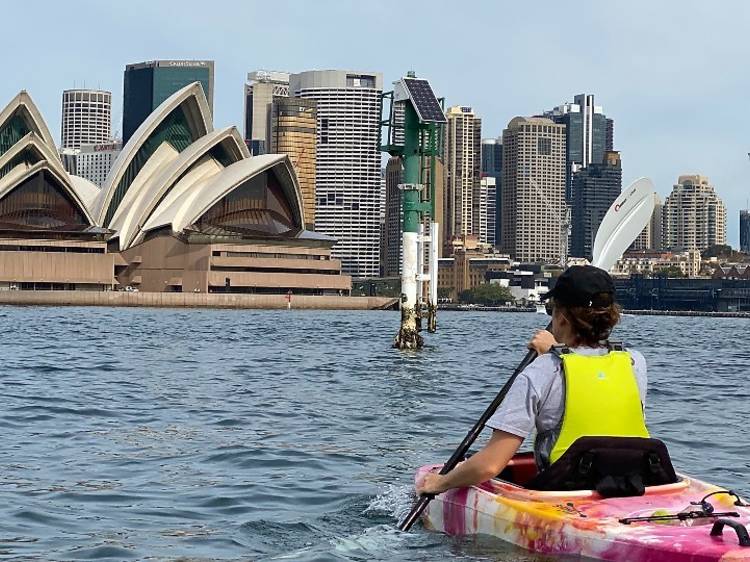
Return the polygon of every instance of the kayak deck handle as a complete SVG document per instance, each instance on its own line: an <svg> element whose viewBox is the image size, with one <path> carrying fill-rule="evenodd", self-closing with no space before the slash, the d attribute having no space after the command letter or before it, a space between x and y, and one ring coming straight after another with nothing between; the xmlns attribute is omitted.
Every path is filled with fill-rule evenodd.
<svg viewBox="0 0 750 562"><path fill-rule="evenodd" d="M750 536L746 527L737 521L721 518L714 523L710 533L711 536L722 536L724 527L728 526L734 529L738 537L740 547L741 546L746 547L750 546Z"/></svg>

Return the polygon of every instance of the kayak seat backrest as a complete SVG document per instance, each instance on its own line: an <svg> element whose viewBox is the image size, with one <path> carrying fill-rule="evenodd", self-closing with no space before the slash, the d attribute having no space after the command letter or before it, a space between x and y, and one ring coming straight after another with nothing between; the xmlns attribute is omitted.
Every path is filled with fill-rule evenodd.
<svg viewBox="0 0 750 562"><path fill-rule="evenodd" d="M497 477L497 478L522 487L526 487L528 483L536 477L538 473L537 467L533 452L526 452L522 453L517 453L504 469Z"/></svg>
<svg viewBox="0 0 750 562"><path fill-rule="evenodd" d="M678 479L671 462L666 446L659 439L632 437L584 437L576 440L558 460L528 483L527 488L536 490L551 491L596 490L602 497L615 497L638 496L645 494L645 487L676 483Z"/></svg>

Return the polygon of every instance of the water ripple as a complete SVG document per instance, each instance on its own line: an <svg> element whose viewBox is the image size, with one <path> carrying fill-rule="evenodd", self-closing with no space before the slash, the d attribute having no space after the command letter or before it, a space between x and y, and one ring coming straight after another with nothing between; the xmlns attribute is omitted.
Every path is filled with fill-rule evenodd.
<svg viewBox="0 0 750 562"><path fill-rule="evenodd" d="M440 332L429 336L427 350L405 354L389 348L398 316L388 312L254 311L0 307L0 342L3 350L0 478L0 557L27 560L96 560L163 559L198 560L538 560L491 538L454 539L427 532L398 533L393 524L410 509L413 468L448 456L523 355L524 340L541 323L538 315L445 313L440 316ZM649 362L650 390L647 411L652 433L666 440L678 468L750 494L749 465L741 438L750 410L744 377L750 357L744 341L750 322L742 319L627 317L619 335L643 351Z"/></svg>

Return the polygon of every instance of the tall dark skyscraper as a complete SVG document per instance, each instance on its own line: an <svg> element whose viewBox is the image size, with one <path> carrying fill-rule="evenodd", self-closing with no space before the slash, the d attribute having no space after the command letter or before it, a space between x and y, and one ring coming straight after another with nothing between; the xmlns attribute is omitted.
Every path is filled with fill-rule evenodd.
<svg viewBox="0 0 750 562"><path fill-rule="evenodd" d="M129 139L146 118L164 101L175 92L194 82L200 82L202 86L212 112L213 106L214 62L207 60L160 60L127 65L124 74L123 116L123 125L122 129L123 143L127 143Z"/></svg>
<svg viewBox="0 0 750 562"><path fill-rule="evenodd" d="M740 250L743 252L750 253L750 210L740 210Z"/></svg>
<svg viewBox="0 0 750 562"><path fill-rule="evenodd" d="M544 117L551 119L556 123L566 125L566 199L570 202L572 194L573 175L580 170L591 164L597 164L603 162L605 152L613 150L614 122L605 116L601 107L594 105L594 95L588 94L575 95L573 103L566 103L544 113Z"/></svg>
<svg viewBox="0 0 750 562"><path fill-rule="evenodd" d="M605 214L613 202L621 192L622 174L620 155L617 151L604 152L602 163L591 164L578 172L573 176L571 200L572 212L571 211L572 227L570 250L571 256L592 259L593 242L599 226Z"/></svg>
<svg viewBox="0 0 750 562"><path fill-rule="evenodd" d="M501 219L502 215L501 208L502 171L503 155L502 136L495 139L483 139L481 147L481 170L483 176L490 176L495 178L495 202L494 243L499 245L501 234Z"/></svg>

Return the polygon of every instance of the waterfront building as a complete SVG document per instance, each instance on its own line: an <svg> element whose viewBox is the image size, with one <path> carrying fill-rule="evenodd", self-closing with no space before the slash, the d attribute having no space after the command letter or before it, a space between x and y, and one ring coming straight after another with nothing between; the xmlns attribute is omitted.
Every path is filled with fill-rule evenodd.
<svg viewBox="0 0 750 562"><path fill-rule="evenodd" d="M573 176L572 190L570 202L571 206L571 229L570 256L583 257L591 261L594 240L600 224L607 211L621 192L622 176L621 160L618 152L604 152L603 162L599 163L591 163Z"/></svg>
<svg viewBox="0 0 750 562"><path fill-rule="evenodd" d="M726 210L723 202L716 193L708 178L700 175L681 175L664 204L663 215L664 247L671 250L704 250L710 246L726 244Z"/></svg>
<svg viewBox="0 0 750 562"><path fill-rule="evenodd" d="M506 271L491 271L486 274L489 283L498 285L507 288L510 292L516 304L527 305L533 303L540 303L541 299L549 290L550 277L545 277L543 273L529 270L515 269Z"/></svg>
<svg viewBox="0 0 750 562"><path fill-rule="evenodd" d="M458 239L454 239L452 243L453 247L449 257L439 258L438 263L438 289L454 301L458 300L458 296L462 291L472 289L487 282L488 272L506 271L512 267L513 263L509 255L494 252L490 246L479 242L475 236L466 236Z"/></svg>
<svg viewBox="0 0 750 562"><path fill-rule="evenodd" d="M517 117L512 119L503 133L503 175L501 195L502 223L501 249L520 261L558 262L567 248L567 229L565 193L566 133L565 126L544 118Z"/></svg>
<svg viewBox="0 0 750 562"><path fill-rule="evenodd" d="M268 128L271 115L273 102L289 96L289 72L259 70L248 74L244 92L245 106L244 112L245 134L245 141L252 155L258 155L273 152L270 148L270 141Z"/></svg>
<svg viewBox="0 0 750 562"><path fill-rule="evenodd" d="M300 184L305 218L304 222L307 228L313 229L315 221L315 208L316 198L315 191L316 169L317 116L316 111L317 104L314 100L295 97L284 97L278 96L271 102L269 129L267 137L271 154L286 154L292 162Z"/></svg>
<svg viewBox="0 0 750 562"><path fill-rule="evenodd" d="M497 193L495 177L485 176L480 179L480 183L473 196L474 212L473 224L474 222L477 237L480 242L494 246L495 244L495 229L496 197Z"/></svg>
<svg viewBox="0 0 750 562"><path fill-rule="evenodd" d="M481 169L482 174L495 178L496 193L495 220L495 233L494 231L495 244L500 244L501 232L501 220L502 212L501 208L502 172L502 157L503 153L502 136L495 139L483 139L481 147L482 160Z"/></svg>
<svg viewBox="0 0 750 562"><path fill-rule="evenodd" d="M655 275L667 271L680 271L679 275L685 277L697 277L701 270L701 256L699 251L694 249L682 252L675 252L652 250L630 250L617 261L610 271L613 276L629 276L635 274L649 276Z"/></svg>
<svg viewBox="0 0 750 562"><path fill-rule="evenodd" d="M155 109L177 91L194 82L200 82L208 101L209 112L213 112L214 60L156 60L126 65L124 75L123 114L123 143L127 143L138 128Z"/></svg>
<svg viewBox="0 0 750 562"><path fill-rule="evenodd" d="M110 91L83 89L63 90L62 102L61 149L79 149L83 144L96 145L108 143L111 139L111 109L112 95Z"/></svg>
<svg viewBox="0 0 750 562"><path fill-rule="evenodd" d="M543 117L550 119L556 123L565 125L566 145L566 199L571 200L573 179L574 174L592 164L598 164L604 161L605 152L613 150L613 140L614 122L606 117L601 106L595 106L593 94L580 94L575 96L573 102L560 105L549 111L544 112Z"/></svg>
<svg viewBox="0 0 750 562"><path fill-rule="evenodd" d="M740 251L747 253L750 253L750 210L740 210L739 214L740 224Z"/></svg>
<svg viewBox="0 0 750 562"><path fill-rule="evenodd" d="M44 121L28 95L22 91L0 114L0 274L0 288L105 290L120 287L134 287L144 291L327 294L349 294L352 279L340 273L340 262L331 256L334 239L305 229L300 185L287 155L265 155L252 158L237 128L213 129L209 106L201 84L196 81L171 95L140 125L117 157L101 190L85 179L66 173Z"/></svg>
<svg viewBox="0 0 750 562"><path fill-rule="evenodd" d="M445 175L445 189L443 238L448 248L453 239L477 234L474 222L476 211L473 198L480 186L481 174L481 119L477 117L470 107L462 106L449 107L446 113L447 123L445 137L444 157Z"/></svg>
<svg viewBox="0 0 750 562"><path fill-rule="evenodd" d="M0 289L75 289L94 290L111 287L114 282L114 255L107 253L108 231L99 227L88 207L100 191L87 180L69 175L63 167L47 125L27 92L21 91L0 113L0 227Z"/></svg>
<svg viewBox="0 0 750 562"><path fill-rule="evenodd" d="M98 187L102 187L111 168L122 148L122 143L118 141L111 141L103 144L83 144L78 149L69 148L61 150L60 155L64 166L68 173L87 179Z"/></svg>
<svg viewBox="0 0 750 562"><path fill-rule="evenodd" d="M675 278L635 276L631 278L614 278L618 303L626 310L648 309L670 311L686 310L691 311L712 311L729 312L750 311L750 279Z"/></svg>
<svg viewBox="0 0 750 562"><path fill-rule="evenodd" d="M380 137L382 75L378 73L366 73L342 70L305 71L290 75L290 95L317 101L317 121L315 230L337 239L332 254L341 260L343 271L356 277L376 277L379 272L380 246L380 216L382 207Z"/></svg>
<svg viewBox="0 0 750 562"><path fill-rule="evenodd" d="M750 263L725 263L723 264L716 264L711 276L714 279L745 279L750 280Z"/></svg>

